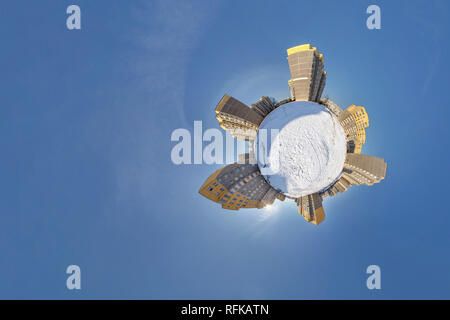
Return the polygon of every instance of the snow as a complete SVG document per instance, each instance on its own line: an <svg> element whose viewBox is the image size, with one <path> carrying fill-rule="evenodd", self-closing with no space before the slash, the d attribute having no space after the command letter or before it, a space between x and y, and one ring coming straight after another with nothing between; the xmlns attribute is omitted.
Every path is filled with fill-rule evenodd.
<svg viewBox="0 0 450 320"><path fill-rule="evenodd" d="M258 160L258 165L265 179L276 189L282 192L287 196L295 198L325 190L338 179L342 171L346 155L346 139L344 131L337 118L320 104L308 101L296 101L282 105L267 115L261 124L258 131L258 137L255 141L254 150ZM275 137L271 140L271 129L279 129ZM266 131L267 140L263 138Z"/></svg>

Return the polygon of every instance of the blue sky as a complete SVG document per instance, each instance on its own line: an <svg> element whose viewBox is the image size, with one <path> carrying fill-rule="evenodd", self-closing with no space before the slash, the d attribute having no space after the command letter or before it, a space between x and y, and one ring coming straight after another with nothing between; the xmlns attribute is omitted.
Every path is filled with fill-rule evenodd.
<svg viewBox="0 0 450 320"><path fill-rule="evenodd" d="M0 148L2 152L0 171L0 298L78 299L82 298L169 299L231 298L238 299L357 299L450 298L449 213L446 201L449 177L449 107L447 99L449 62L449 3L445 1L264 1L253 2L231 1L22 1L5 1L0 7L0 85ZM198 188L217 165L173 165L170 159L172 131L177 128L192 129L194 120L202 120L204 128L219 128L212 109L225 92L249 104L263 95L287 98L289 73L285 49L309 41L324 54L328 78L324 93L343 107L363 104L371 117L363 152L384 158L388 164L386 180L372 187L353 187L346 193L324 201L327 220L318 227L304 222L293 202L277 205L274 211L241 210L229 213L198 195ZM81 7L82 30L69 31L66 27L66 7L74 2ZM67 290L65 268L72 263L81 266L82 290ZM373 263L382 267L381 291L366 289L366 268ZM374 3L381 7L382 30L367 30L365 8Z"/></svg>

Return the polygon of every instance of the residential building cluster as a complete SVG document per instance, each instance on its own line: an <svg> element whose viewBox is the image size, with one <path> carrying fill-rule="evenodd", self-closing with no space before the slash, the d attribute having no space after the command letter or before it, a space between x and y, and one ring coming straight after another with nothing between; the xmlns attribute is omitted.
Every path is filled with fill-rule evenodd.
<svg viewBox="0 0 450 320"><path fill-rule="evenodd" d="M382 158L361 154L362 147L366 140L365 128L369 127L369 120L365 107L352 105L344 110L327 98L321 98L326 82L326 71L324 71L324 57L310 43L287 49L288 61L291 77L289 81L290 97L279 102L272 98L264 96L257 102L248 106L240 101L226 94L222 97L215 110L220 127L229 132L235 139L251 141L255 139L259 126L266 116L280 105L294 101L313 101L321 104L329 111L331 115L336 117L344 130L347 141L347 153L343 169L339 178L325 190L295 199L300 214L309 222L318 225L326 218L322 204L324 197L331 196L347 191L351 185L372 185L379 182L385 178L387 165ZM240 155L238 162L224 167L213 173L204 183L199 190L200 194L213 201L221 204L223 209L237 210L241 208L263 208L277 200L285 201L285 195L271 186L264 178L254 158L253 149L249 153Z"/></svg>

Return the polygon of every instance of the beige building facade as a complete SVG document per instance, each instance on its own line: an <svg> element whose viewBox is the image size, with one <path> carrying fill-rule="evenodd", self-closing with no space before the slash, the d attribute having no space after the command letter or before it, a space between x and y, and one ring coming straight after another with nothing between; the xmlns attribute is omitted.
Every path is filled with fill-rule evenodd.
<svg viewBox="0 0 450 320"><path fill-rule="evenodd" d="M229 132L234 138L241 140L253 140L256 135L257 130L264 117L240 101L226 94L225 94L220 101L215 110L217 119L221 127Z"/></svg>
<svg viewBox="0 0 450 320"><path fill-rule="evenodd" d="M266 96L263 96L259 101L251 105L250 108L259 114L264 118L265 117L272 111L276 108L276 103Z"/></svg>
<svg viewBox="0 0 450 320"><path fill-rule="evenodd" d="M224 209L237 210L241 208L262 208L273 203L279 196L279 192L270 186L261 174L257 165L248 163L244 164L235 163L219 169L215 172L204 182L199 191L200 194L213 201L221 204Z"/></svg>
<svg viewBox="0 0 450 320"><path fill-rule="evenodd" d="M290 89L291 99L298 101L319 101L325 86L327 73L324 70L324 60L323 55L319 53L316 47L312 47L309 43L291 48L287 50L288 58L287 56L291 77L288 83Z"/></svg>
<svg viewBox="0 0 450 320"><path fill-rule="evenodd" d="M335 103L327 98L325 98L320 100L320 104L321 104L327 108L334 116L339 117L340 115L343 111L343 109L341 108Z"/></svg>

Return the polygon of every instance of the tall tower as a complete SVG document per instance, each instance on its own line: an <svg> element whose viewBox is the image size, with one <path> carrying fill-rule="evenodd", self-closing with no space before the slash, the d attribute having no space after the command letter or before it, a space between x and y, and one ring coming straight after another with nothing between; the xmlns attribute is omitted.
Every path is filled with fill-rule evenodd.
<svg viewBox="0 0 450 320"><path fill-rule="evenodd" d="M291 78L289 81L289 86L292 99L297 101L301 100L306 101L319 101L326 83L326 73L324 70L324 60L323 55L319 53L316 47L312 47L309 43L287 49L288 58L288 62L291 74Z"/></svg>
<svg viewBox="0 0 450 320"><path fill-rule="evenodd" d="M221 203L223 208L233 210L237 210L241 208L261 208L274 202L277 197L279 192L270 186L261 174L257 165L248 163L244 164L234 163L218 170L209 177L200 188L199 193L211 200L215 202Z"/></svg>
<svg viewBox="0 0 450 320"><path fill-rule="evenodd" d="M321 195L326 196L334 196L338 194L338 193L342 193L346 191L353 183L343 175Z"/></svg>
<svg viewBox="0 0 450 320"><path fill-rule="evenodd" d="M354 146L353 150L349 149L355 153L360 153L366 138L365 132L365 128L369 126L369 119L364 107L352 105L353 106L348 107L345 111L341 112L338 118L339 121L342 126L343 127L347 137L347 141L353 141Z"/></svg>
<svg viewBox="0 0 450 320"><path fill-rule="evenodd" d="M216 115L221 127L225 130L229 131L230 134L237 139L242 140L254 140L259 125L262 121L264 117L238 100L225 94L215 109Z"/></svg>
<svg viewBox="0 0 450 320"><path fill-rule="evenodd" d="M382 158L362 154L348 153L344 164L344 168L342 176L352 184L360 185L361 184L372 185L379 182L385 178L386 173L387 165Z"/></svg>
<svg viewBox="0 0 450 320"><path fill-rule="evenodd" d="M361 154L347 153L343 171L341 176L335 183L322 193L323 196L334 196L338 194L347 191L348 188L353 185L362 185L360 184L372 185L379 182L385 178L387 166L383 159L377 157Z"/></svg>
<svg viewBox="0 0 450 320"><path fill-rule="evenodd" d="M320 103L326 107L329 111L337 117L341 116L340 115L343 111L337 104L327 98L325 98L320 100Z"/></svg>
<svg viewBox="0 0 450 320"><path fill-rule="evenodd" d="M263 96L259 101L254 104L251 105L250 108L262 116L263 118L273 110L277 107L275 101L270 98L266 96Z"/></svg>
<svg viewBox="0 0 450 320"><path fill-rule="evenodd" d="M320 224L325 218L324 210L322 204L322 196L317 193L311 195L303 196L297 199L296 202L298 206L298 212L304 217L306 221L310 222L316 225Z"/></svg>

